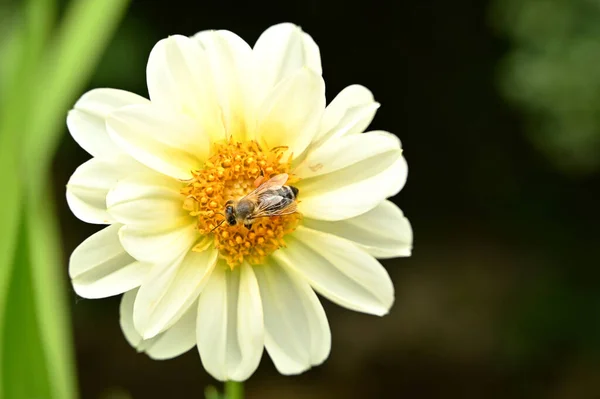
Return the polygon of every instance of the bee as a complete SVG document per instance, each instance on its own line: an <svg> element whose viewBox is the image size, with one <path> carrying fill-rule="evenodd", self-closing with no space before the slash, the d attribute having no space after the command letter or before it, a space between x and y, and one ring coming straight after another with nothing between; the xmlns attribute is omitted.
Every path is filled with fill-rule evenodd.
<svg viewBox="0 0 600 399"><path fill-rule="evenodd" d="M297 208L296 200L299 190L293 186L284 185L288 178L288 174L283 173L272 177L261 184L253 191L238 200L228 200L225 204L224 215L225 219L219 223L216 227L210 231L214 230L225 222L232 227L241 222L247 229L251 229L252 225L256 219L265 217L280 216L291 214L296 212Z"/></svg>

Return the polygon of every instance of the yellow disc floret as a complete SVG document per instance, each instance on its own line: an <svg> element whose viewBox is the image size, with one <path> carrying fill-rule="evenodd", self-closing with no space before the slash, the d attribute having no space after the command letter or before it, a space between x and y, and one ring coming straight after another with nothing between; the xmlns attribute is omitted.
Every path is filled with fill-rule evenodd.
<svg viewBox="0 0 600 399"><path fill-rule="evenodd" d="M197 218L197 226L200 233L208 236L194 249L203 250L212 241L222 257L231 268L246 261L252 264L260 264L266 256L285 245L283 237L295 229L301 217L299 213L281 216L266 217L257 219L250 230L240 223L230 226L226 221L216 228L224 219L225 203L229 200L237 200L254 190L261 179L265 180L280 173L289 173L291 159L284 159L285 146L264 150L254 141L242 143L229 141L214 144L211 155L201 170L193 171L193 178L182 190L182 194L185 196L183 206L193 216ZM286 184L292 184L295 178L291 177Z"/></svg>

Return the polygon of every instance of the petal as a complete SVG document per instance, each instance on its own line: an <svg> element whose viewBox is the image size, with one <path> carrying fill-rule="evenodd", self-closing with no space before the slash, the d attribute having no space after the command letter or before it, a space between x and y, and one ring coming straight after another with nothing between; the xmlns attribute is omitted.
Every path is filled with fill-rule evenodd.
<svg viewBox="0 0 600 399"><path fill-rule="evenodd" d="M274 262L254 268L258 282L264 310L265 336L265 346L278 371L284 375L297 374L323 362L329 354L331 346L331 335L327 319L323 308L316 295L307 282L290 273Z"/></svg>
<svg viewBox="0 0 600 399"><path fill-rule="evenodd" d="M203 31L194 36L205 52L209 63L212 79L215 83L216 92L227 136L243 142L247 137L252 137L255 123L254 118L253 94L251 85L252 79L252 49L245 41L232 32L224 30L217 31Z"/></svg>
<svg viewBox="0 0 600 399"><path fill-rule="evenodd" d="M231 375L231 379L238 381L242 381L248 379L257 368L263 353L264 343L264 321L262 303L258 283L253 269L249 264L244 264L238 267L240 271L239 293L237 307L237 339L241 354L241 362L235 371Z"/></svg>
<svg viewBox="0 0 600 399"><path fill-rule="evenodd" d="M315 290L335 303L350 309L370 314L383 315L388 312L394 300L394 288L389 276L386 271L377 260L349 241L335 236L299 226L291 238L286 238L289 247L276 251L273 255L280 264L304 276Z"/></svg>
<svg viewBox="0 0 600 399"><path fill-rule="evenodd" d="M264 344L264 330L261 300L257 281L252 268L246 263L231 270L223 264L218 264L209 282L200 296L198 309L197 332L197 343L203 366L213 377L222 381L229 380L244 381L255 371L261 358Z"/></svg>
<svg viewBox="0 0 600 399"><path fill-rule="evenodd" d="M316 139L323 142L331 138L341 137L358 133L362 133L372 121L380 104L374 101L372 93L366 88L360 85L352 85L347 87L339 93L327 107L323 115L319 132Z"/></svg>
<svg viewBox="0 0 600 399"><path fill-rule="evenodd" d="M145 262L156 264L170 264L180 257L190 249L199 237L194 220L190 218L190 223L186 225L180 226L167 230L153 231L145 229L136 229L130 226L123 226L119 231L119 237L123 246L129 254L138 260Z"/></svg>
<svg viewBox="0 0 600 399"><path fill-rule="evenodd" d="M195 301L208 280L216 262L218 251L212 247L202 252L196 252L190 251L184 256L169 265L157 265L141 286L135 301L134 310L134 324L136 329L145 339L149 339L170 328Z"/></svg>
<svg viewBox="0 0 600 399"><path fill-rule="evenodd" d="M94 158L90 160L78 167L71 177L67 185L66 197L68 205L77 218L88 223L101 224L106 224L114 222L114 218L107 213L106 198L109 190L121 179L129 173L134 173L145 169L145 167L126 155L122 154L111 159L104 159Z"/></svg>
<svg viewBox="0 0 600 399"><path fill-rule="evenodd" d="M307 218L303 218L303 225L308 228L335 235L352 241L364 250L378 258L406 257L411 255L413 239L413 233L409 221L395 204L386 200L368 212L353 218L333 222L316 220Z"/></svg>
<svg viewBox="0 0 600 399"><path fill-rule="evenodd" d="M191 306L189 310L168 330L151 339L143 340L140 334L135 330L133 322L133 312L135 299L138 291L139 290L135 289L124 294L120 306L120 324L123 332L128 342L140 352L145 351L152 359L161 360L172 358L180 355L188 351L194 347L196 343L195 325L196 321L196 306Z"/></svg>
<svg viewBox="0 0 600 399"><path fill-rule="evenodd" d="M269 148L280 146L286 146L296 157L303 153L314 137L325 105L325 87L322 77L309 69L303 68L294 73L277 85L262 104L258 112L258 124L257 133L259 137L259 142Z"/></svg>
<svg viewBox="0 0 600 399"><path fill-rule="evenodd" d="M360 215L372 209L385 199L398 193L406 181L408 169L405 159L401 155L401 150L393 152L386 152L384 156L366 159L353 165L334 172L308 179L302 180L296 184L299 190L299 211L306 217L315 219L333 221L350 218Z"/></svg>
<svg viewBox="0 0 600 399"><path fill-rule="evenodd" d="M197 303L194 303L181 317L177 322L166 331L154 338L152 344L148 346L145 350L149 357L156 360L164 360L173 358L187 352L196 345L196 331Z"/></svg>
<svg viewBox="0 0 600 399"><path fill-rule="evenodd" d="M303 179L326 174L348 167L354 167L358 169L368 168L372 170L384 166L387 158L398 160L401 156L401 147L400 142L396 136L387 132L379 131L365 133L331 139L308 153L307 157L295 168L294 173Z"/></svg>
<svg viewBox="0 0 600 399"><path fill-rule="evenodd" d="M120 222L136 229L149 229L154 231L174 228L190 222L190 215L182 207L184 198L180 192L182 183L174 179L154 172L134 175L122 180L108 193L106 201L110 215Z"/></svg>
<svg viewBox="0 0 600 399"><path fill-rule="evenodd" d="M115 144L109 136L106 130L105 123L106 116L111 112L125 106L136 104L146 104L150 101L136 94L125 91L113 89L100 88L92 90L84 94L76 103L73 110L69 111L67 118L67 125L70 132L76 142L85 150L92 155L98 157L106 157L111 156L122 151Z"/></svg>
<svg viewBox="0 0 600 399"><path fill-rule="evenodd" d="M126 339L132 347L136 348L138 351L142 351L142 345L143 340L140 334L135 329L133 323L133 308L138 289L135 289L124 293L121 299L120 308L120 325Z"/></svg>
<svg viewBox="0 0 600 399"><path fill-rule="evenodd" d="M268 28L258 39L253 49L256 72L256 95L259 100L266 97L267 93L280 82L303 67L309 68L318 75L322 75L321 61L319 49L314 40L299 27L290 23L281 23Z"/></svg>
<svg viewBox="0 0 600 399"><path fill-rule="evenodd" d="M152 102L162 108L167 108L179 113L186 113L191 115L201 122L205 132L209 134L216 140L225 138L221 116L208 59L202 48L196 40L180 35L174 35L160 41L155 45L150 54L147 67L147 79L148 89Z"/></svg>
<svg viewBox="0 0 600 399"><path fill-rule="evenodd" d="M101 230L88 238L75 249L71 255L69 263L69 272L75 292L80 296L86 298L102 298L120 294L137 287L141 284L150 269L149 265L137 261L126 253L119 241L118 232L120 225L115 224Z"/></svg>
<svg viewBox="0 0 600 399"><path fill-rule="evenodd" d="M155 105L135 105L122 108L110 114L107 119L107 128L112 138L124 151L143 164L159 172L177 179L185 180L191 178L191 171L199 168L209 152L210 140L208 135L198 121L182 113L176 113Z"/></svg>

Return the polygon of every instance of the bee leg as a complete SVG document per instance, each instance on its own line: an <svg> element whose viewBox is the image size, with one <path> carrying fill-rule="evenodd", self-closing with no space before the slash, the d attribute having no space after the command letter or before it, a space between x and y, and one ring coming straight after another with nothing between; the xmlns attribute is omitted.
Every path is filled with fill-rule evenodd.
<svg viewBox="0 0 600 399"><path fill-rule="evenodd" d="M248 223L244 224L244 225L248 230L252 230L252 226L253 226L252 222Z"/></svg>
<svg viewBox="0 0 600 399"><path fill-rule="evenodd" d="M254 181L254 185L255 187L259 187L264 181L265 179L264 175L261 169L261 175Z"/></svg>

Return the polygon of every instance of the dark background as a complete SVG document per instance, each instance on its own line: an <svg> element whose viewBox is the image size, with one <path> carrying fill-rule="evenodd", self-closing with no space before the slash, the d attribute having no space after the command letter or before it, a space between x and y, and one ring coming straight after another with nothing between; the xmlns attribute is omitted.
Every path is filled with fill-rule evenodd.
<svg viewBox="0 0 600 399"><path fill-rule="evenodd" d="M600 175L593 169L582 175L563 170L529 138L531 124L522 108L506 100L499 88L500 66L515 44L494 27L488 1L438 0L369 2L307 1L289 3L184 1L157 2L134 0L121 26L108 49L89 87L115 87L146 95L145 64L153 43L170 34L192 34L204 29L229 29L252 44L269 25L286 21L300 25L320 45L328 102L347 85L358 83L370 88L382 106L370 128L388 130L400 136L409 166L409 179L405 188L394 200L411 220L415 236L413 257L383 261L396 286L396 303L387 317L380 318L347 311L323 300L332 329L333 345L329 359L321 366L295 377L279 376L265 352L260 368L246 384L247 398L540 398L557 399L600 398L600 299L598 262ZM153 361L128 346L118 324L118 298L99 301L81 300L72 294L72 314L80 387L83 398L202 398L205 385L216 384L203 369L196 350L170 361ZM89 157L66 133L53 166L66 255L97 228L77 220L67 209L63 188L74 169Z"/></svg>

